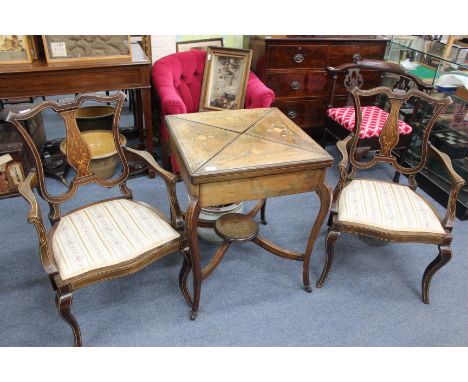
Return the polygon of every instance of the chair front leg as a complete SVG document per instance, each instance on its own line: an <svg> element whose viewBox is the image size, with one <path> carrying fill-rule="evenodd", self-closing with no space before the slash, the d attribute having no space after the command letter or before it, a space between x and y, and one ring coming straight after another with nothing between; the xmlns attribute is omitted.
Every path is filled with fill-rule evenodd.
<svg viewBox="0 0 468 382"><path fill-rule="evenodd" d="M57 289L56 296L56 300L55 298L57 308L61 317L72 329L74 337L74 347L82 347L82 342L81 335L79 325L74 317L71 312L72 298L72 293L67 291L65 293L63 290Z"/></svg>
<svg viewBox="0 0 468 382"><path fill-rule="evenodd" d="M436 272L449 262L452 256L452 252L450 246L444 245L439 246L439 253L437 257L428 265L423 275L422 282L422 298L424 303L429 304L429 289L432 278Z"/></svg>

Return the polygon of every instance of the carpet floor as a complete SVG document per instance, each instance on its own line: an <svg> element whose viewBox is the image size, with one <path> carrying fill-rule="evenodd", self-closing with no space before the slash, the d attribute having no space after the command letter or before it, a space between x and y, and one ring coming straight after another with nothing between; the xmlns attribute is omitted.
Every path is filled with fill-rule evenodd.
<svg viewBox="0 0 468 382"><path fill-rule="evenodd" d="M437 246L424 244L394 244L344 233L336 243L334 266L324 287L309 294L302 289L302 263L286 260L272 255L251 243L232 245L219 267L203 284L198 319L189 321L189 309L178 288L178 273L183 259L178 252L168 256L133 275L97 284L78 291L74 295L72 310L80 326L85 346L468 346L468 221L455 221L452 261L434 276L430 292L431 304L422 304L420 287L423 271L437 254ZM41 266L35 229L26 222L29 205L20 197L0 200L0 257L2 261L0 283L0 346L68 346L72 344L71 330L59 316L54 303L54 294L47 276ZM263 236L291 250L304 251L308 236L319 207L317 195L308 194L269 198L267 212L268 225L259 227ZM169 213L164 183L158 178L139 177L128 182L135 198L156 206L165 213ZM118 195L118 191L89 186L79 190L76 198L64 205L64 211L112 195ZM310 266L312 286L319 277L324 261L324 243L327 229L324 225L317 239ZM335 158L335 164L328 172L327 181L333 188L338 180L336 166L340 158L333 145L326 148ZM367 172L366 176L381 179L391 179L393 172L390 166L384 165ZM201 241L202 261L205 265L217 249L215 245ZM64 190L58 181L50 179L48 183L53 194ZM179 201L185 206L187 199L183 184L178 184ZM49 206L40 201L45 221ZM433 202L439 213L445 213L445 207Z"/></svg>

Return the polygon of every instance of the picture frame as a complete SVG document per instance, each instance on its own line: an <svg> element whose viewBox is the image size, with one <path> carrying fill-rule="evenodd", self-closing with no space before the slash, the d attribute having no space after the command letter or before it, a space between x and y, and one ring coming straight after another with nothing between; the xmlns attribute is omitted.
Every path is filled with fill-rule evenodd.
<svg viewBox="0 0 468 382"><path fill-rule="evenodd" d="M63 62L95 61L106 60L126 60L131 61L132 58L131 51L130 35L43 35L42 38L46 59L48 63Z"/></svg>
<svg viewBox="0 0 468 382"><path fill-rule="evenodd" d="M246 89L249 75L252 56L252 50L248 49L243 49L208 47L205 64L199 107L199 111L220 110L231 110L242 109L244 106Z"/></svg>
<svg viewBox="0 0 468 382"><path fill-rule="evenodd" d="M28 39L28 35L0 35L0 65L9 64L14 64L31 63L32 61Z"/></svg>
<svg viewBox="0 0 468 382"><path fill-rule="evenodd" d="M212 38L210 39L205 39L185 41L180 41L176 42L176 52L184 52L189 51L193 49L200 50L207 50L208 46L213 46L222 47L224 46L223 42L223 38Z"/></svg>

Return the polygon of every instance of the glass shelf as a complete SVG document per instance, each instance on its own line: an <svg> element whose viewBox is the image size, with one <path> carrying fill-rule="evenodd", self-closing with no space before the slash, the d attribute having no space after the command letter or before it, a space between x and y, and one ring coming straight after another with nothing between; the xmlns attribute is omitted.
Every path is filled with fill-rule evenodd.
<svg viewBox="0 0 468 382"><path fill-rule="evenodd" d="M409 72L415 75L426 83L434 86L430 96L439 97L451 96L453 102L439 118L434 125L429 139L432 144L450 157L455 171L467 181L465 185L460 191L457 202L457 216L462 219L468 219L468 98L462 88L442 88L438 86L441 76L448 74L454 74L468 77L468 67L466 59L467 46L462 48L458 45L452 49L448 58L444 58L445 44L435 41L424 40L423 38L414 36L392 36L386 54L386 60L398 63ZM446 205L451 186L450 180L443 167L435 158L429 158L420 174L421 178L418 182L425 191L439 201L442 205ZM420 126L414 124L412 141L405 161L410 165L415 165L420 159L420 150L422 139ZM426 116L431 115L431 108L428 104L420 110L420 114L417 120L427 121ZM392 79L388 78L390 84ZM412 109L411 104L408 109Z"/></svg>

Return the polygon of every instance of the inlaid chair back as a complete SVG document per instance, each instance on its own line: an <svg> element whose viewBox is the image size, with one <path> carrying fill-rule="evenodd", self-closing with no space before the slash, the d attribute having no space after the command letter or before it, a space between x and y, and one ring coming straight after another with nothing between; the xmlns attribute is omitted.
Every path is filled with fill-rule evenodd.
<svg viewBox="0 0 468 382"><path fill-rule="evenodd" d="M348 97L346 103L347 106L352 106L352 101L351 90L357 87L362 89L369 88L369 84L375 81L375 74L377 73L381 81L386 74L392 74L395 80L392 86L392 90L401 90L408 91L411 89L417 89L421 91L429 92L433 87L423 82L416 76L407 72L398 64L392 62L366 59L343 64L336 67L328 67L327 71L332 80L332 85L330 89L328 108L334 107L335 99L337 90L343 87L348 93ZM372 78L367 79L365 75L369 75L373 74ZM342 79L342 85L338 80Z"/></svg>
<svg viewBox="0 0 468 382"><path fill-rule="evenodd" d="M23 140L28 147L34 159L38 183L38 191L43 199L49 203L50 209L49 218L52 224L60 220L60 204L72 198L79 187L91 183L96 183L101 186L110 188L118 185L124 197L131 197L131 192L125 184L129 174L129 167L121 144L119 132L119 124L121 112L125 98L124 92L119 92L114 95L108 96L103 96L96 94L87 94L79 95L73 100L65 100L61 102L46 101L19 113L9 113L7 120L15 125ZM66 158L68 163L77 173L64 193L56 196L48 192L46 185L43 167L40 154L30 136L20 121L32 118L48 108L52 109L62 117L65 125ZM104 103L115 102L115 110L112 130L113 142L123 170L117 178L105 179L91 171L90 165L91 159L91 151L77 125L76 116L78 110L82 104L89 101L100 102Z"/></svg>
<svg viewBox="0 0 468 382"><path fill-rule="evenodd" d="M355 172L358 169L367 169L373 166L377 163L390 163L396 171L408 175L413 176L423 168L427 160L429 136L432 128L435 122L440 115L452 101L450 97L442 98L435 98L415 89L411 89L407 91L398 89L392 90L385 87L380 87L368 90L362 90L356 87L350 91L353 98L356 122L355 127L355 133L350 141L349 152L351 171ZM420 104L424 101L432 110L432 117L426 122L420 124L421 146L421 152L419 162L412 166L407 167L399 163L393 151L397 147L401 136L399 132L399 126L402 122L400 119L400 109L410 98L414 98L416 103ZM359 156L355 155L357 149L359 145L360 136L360 132L362 125L362 109L361 105L364 97L385 96L388 100L390 107L382 129L378 138L378 146L370 160L366 161L358 160Z"/></svg>

